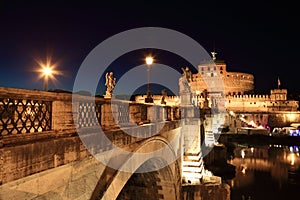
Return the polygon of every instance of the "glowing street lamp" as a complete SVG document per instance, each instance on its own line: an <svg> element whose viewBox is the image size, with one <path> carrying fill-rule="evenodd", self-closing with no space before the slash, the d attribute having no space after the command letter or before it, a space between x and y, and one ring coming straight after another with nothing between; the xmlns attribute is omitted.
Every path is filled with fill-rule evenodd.
<svg viewBox="0 0 300 200"><path fill-rule="evenodd" d="M150 67L153 63L153 58L150 56L146 57L145 59L147 66L148 79L147 92L147 96L145 100L145 103L153 103L153 98L151 97L150 82Z"/></svg>
<svg viewBox="0 0 300 200"><path fill-rule="evenodd" d="M50 66L44 66L42 67L42 71L44 78L44 90L47 91L48 91L48 85L49 77L53 76L52 75L53 70L52 69Z"/></svg>
<svg viewBox="0 0 300 200"><path fill-rule="evenodd" d="M50 58L47 58L47 59L46 63L41 62L43 61L37 60L35 61L39 64L40 68L36 70L40 75L39 74L39 78L43 78L44 80L44 90L47 91L48 91L48 85L49 79L53 79L56 80L54 76L55 75L60 75L61 73L59 71L55 70L55 68L57 65L57 63L52 64Z"/></svg>
<svg viewBox="0 0 300 200"><path fill-rule="evenodd" d="M146 57L145 61L146 59L146 64L149 65L151 65L153 62L153 58L150 56Z"/></svg>

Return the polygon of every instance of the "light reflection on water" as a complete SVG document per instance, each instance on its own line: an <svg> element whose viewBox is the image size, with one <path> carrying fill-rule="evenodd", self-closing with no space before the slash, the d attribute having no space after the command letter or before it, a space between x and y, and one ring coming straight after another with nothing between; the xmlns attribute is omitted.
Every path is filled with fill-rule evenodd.
<svg viewBox="0 0 300 200"><path fill-rule="evenodd" d="M253 146L237 145L231 153L230 158L227 162L235 166L236 168L236 172L235 177L227 182L231 187L231 195L233 200L247 199L286 199L290 197L294 199L300 199L300 160L299 151L300 147L296 146L283 146L279 145L259 146Z"/></svg>

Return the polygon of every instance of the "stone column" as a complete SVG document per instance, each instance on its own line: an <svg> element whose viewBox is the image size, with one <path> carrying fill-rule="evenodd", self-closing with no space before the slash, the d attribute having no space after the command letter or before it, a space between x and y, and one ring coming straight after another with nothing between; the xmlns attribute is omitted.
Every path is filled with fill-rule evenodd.
<svg viewBox="0 0 300 200"><path fill-rule="evenodd" d="M108 100L104 105L103 103L101 110L102 110L101 125L104 127L108 128L112 128L117 127L118 123L118 105L116 104L112 104L110 100Z"/></svg>

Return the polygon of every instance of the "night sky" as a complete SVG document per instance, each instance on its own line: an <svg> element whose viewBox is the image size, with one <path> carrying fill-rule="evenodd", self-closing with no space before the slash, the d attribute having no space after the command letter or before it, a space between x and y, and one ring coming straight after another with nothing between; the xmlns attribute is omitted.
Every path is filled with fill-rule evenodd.
<svg viewBox="0 0 300 200"><path fill-rule="evenodd" d="M242 1L231 2L225 1L197 1L197 4L171 1L147 1L129 2L129 1L106 3L99 1L5 1L1 0L0 5L0 87L7 87L31 89L43 89L43 81L37 78L37 73L32 70L38 66L34 59L45 59L47 55L52 55L53 62L58 62L57 69L63 72L64 76L57 76L57 81L49 83L49 89L59 89L72 91L74 79L81 64L90 51L104 40L113 35L129 29L141 27L162 27L172 29L183 33L194 39L209 52L216 50L218 58L226 61L228 71L235 71L252 73L255 78L255 89L257 93L269 93L270 89L277 87L277 78L280 78L282 88L287 88L289 92L300 92L299 75L295 70L299 70L299 57L300 35L299 27L300 12L293 1L268 2ZM116 61L113 65L122 65L122 70L116 74L117 78L127 71L129 67L143 63L142 57L149 51L144 49L130 54ZM186 65L185 61L168 53L152 50L160 62L178 69Z"/></svg>

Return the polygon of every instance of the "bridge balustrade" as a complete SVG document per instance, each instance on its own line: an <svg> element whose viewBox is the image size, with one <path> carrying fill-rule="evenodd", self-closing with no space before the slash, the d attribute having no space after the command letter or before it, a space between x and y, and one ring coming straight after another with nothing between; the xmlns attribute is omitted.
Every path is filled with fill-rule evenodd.
<svg viewBox="0 0 300 200"><path fill-rule="evenodd" d="M72 102L72 94L68 93L48 92L34 90L30 90L9 88L0 88L0 137L7 136L15 136L34 133L37 134L44 132L55 134L59 131L63 131L76 132L76 128L85 128L89 127L100 126L105 129L111 129L120 125L124 127L128 126L132 123L140 125L147 123L177 120L181 118L181 111L179 107L174 107L162 105L145 104L120 100L113 100L96 97L83 96L76 94L75 101ZM72 107L75 103L76 105Z"/></svg>
<svg viewBox="0 0 300 200"><path fill-rule="evenodd" d="M2 155L0 162L0 185L39 172L53 168L86 158L94 152L101 152L110 150L113 144L121 147L138 142L146 138L153 136L153 131L160 130L157 134L167 138L166 133L179 127L180 112L180 108L163 105L146 104L114 99L113 100L63 92L50 92L0 87L0 155ZM100 126L111 143L105 143L106 139L102 141L96 129ZM83 138L90 139L97 142L92 144L92 149L88 150L82 141ZM79 138L78 133L83 130L84 136ZM121 130L130 130L133 135Z"/></svg>

